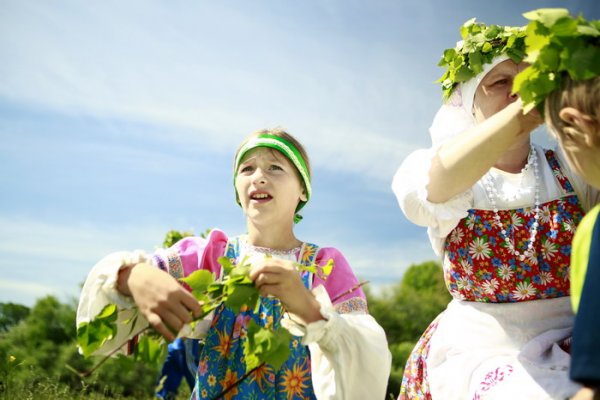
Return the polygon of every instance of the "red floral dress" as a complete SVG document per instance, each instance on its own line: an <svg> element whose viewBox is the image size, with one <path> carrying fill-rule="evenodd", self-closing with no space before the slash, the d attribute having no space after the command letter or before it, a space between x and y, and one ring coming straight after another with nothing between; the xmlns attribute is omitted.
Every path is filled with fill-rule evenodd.
<svg viewBox="0 0 600 400"><path fill-rule="evenodd" d="M493 303L525 301L569 296L569 271L571 244L575 228L585 214L570 183L564 175L553 151L547 150L545 155L556 179L565 193L563 197L540 205L539 226L533 249L533 255L521 260L508 248L498 226L494 222L495 211L488 210L470 209L467 217L463 218L447 237L445 243L444 278L449 291L456 300ZM437 327L437 318L424 333L415 347L406 364L399 399L431 399L427 376L427 358L430 340ZM534 222L534 207L498 211L507 235L521 255L527 249L531 227ZM497 382L512 371L500 369L492 381Z"/></svg>

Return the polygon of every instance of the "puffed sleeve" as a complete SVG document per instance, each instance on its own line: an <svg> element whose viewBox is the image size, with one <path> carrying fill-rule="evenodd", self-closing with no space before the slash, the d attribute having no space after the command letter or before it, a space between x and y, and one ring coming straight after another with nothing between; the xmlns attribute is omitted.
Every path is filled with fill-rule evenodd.
<svg viewBox="0 0 600 400"><path fill-rule="evenodd" d="M312 379L317 399L384 399L391 367L391 354L388 348L386 336L382 328L372 316L368 314L366 299L357 279L346 260L338 250L331 248L321 248L315 261L320 265L326 264L332 258L334 262L334 267L329 277L324 281L316 277L313 282L313 293L321 305L321 313L325 320L302 325L297 317L285 318L281 323L295 335L303 337L303 344L308 345L311 356Z"/></svg>
<svg viewBox="0 0 600 400"><path fill-rule="evenodd" d="M473 193L471 189L457 195L442 203L433 203L427 200L428 196L427 187L429 183L429 172L433 158L435 154L435 148L417 150L406 157L397 171L393 179L392 188L400 207L407 219L416 224L428 228L428 234L434 250L436 254L441 255L445 238L458 223L463 218L468 215L468 211L473 205Z"/></svg>
<svg viewBox="0 0 600 400"><path fill-rule="evenodd" d="M168 249L160 249L153 255L148 255L142 251L127 252L123 251L110 254L98 262L89 273L83 286L77 311L76 322L79 327L81 323L92 321L108 304L115 304L118 309L117 334L93 354L98 355L108 354L120 347L117 353L128 353L128 340L149 324L140 313L137 318L132 318L137 312L137 308L131 297L121 294L116 288L119 271L123 268L145 262L153 264L166 271L175 278L185 276L198 269L206 269L218 276L220 272L220 267L216 260L222 255L227 244L227 236L219 230L212 230L208 238L193 237L185 238L178 242Z"/></svg>

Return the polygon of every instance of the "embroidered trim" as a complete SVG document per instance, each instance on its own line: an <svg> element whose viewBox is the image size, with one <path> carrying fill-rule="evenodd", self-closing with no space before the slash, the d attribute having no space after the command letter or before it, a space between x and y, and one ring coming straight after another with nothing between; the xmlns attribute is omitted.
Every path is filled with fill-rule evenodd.
<svg viewBox="0 0 600 400"><path fill-rule="evenodd" d="M299 246L289 250L278 250L265 247L254 246L249 244L246 236L240 237L240 242L243 248L246 250L253 252L264 254L280 255L284 255L297 254L302 249L303 243Z"/></svg>
<svg viewBox="0 0 600 400"><path fill-rule="evenodd" d="M178 251L175 249L170 249L166 251L166 256L168 268L168 271L170 275L177 279L182 278L184 275L183 266Z"/></svg>
<svg viewBox="0 0 600 400"><path fill-rule="evenodd" d="M335 311L341 314L349 313L354 312L358 312L368 314L368 309L367 304L365 300L359 297L354 297L348 300L335 304L334 307Z"/></svg>
<svg viewBox="0 0 600 400"><path fill-rule="evenodd" d="M152 259L155 265L160 269L166 272L168 272L168 269L163 259L157 255L154 255Z"/></svg>

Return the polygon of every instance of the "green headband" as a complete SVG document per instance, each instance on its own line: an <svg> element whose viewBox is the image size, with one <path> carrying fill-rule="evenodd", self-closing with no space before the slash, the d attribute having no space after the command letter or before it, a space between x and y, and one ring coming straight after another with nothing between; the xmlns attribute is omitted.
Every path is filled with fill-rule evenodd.
<svg viewBox="0 0 600 400"><path fill-rule="evenodd" d="M543 103L546 97L555 90L561 87L563 74L567 74L575 81L592 79L600 75L600 20L587 21L582 16L572 17L566 9L539 9L523 14L530 21L527 27L527 36L525 41L527 48L527 57L525 61L531 65L517 75L514 81L513 91L519 94L523 101L525 112Z"/></svg>
<svg viewBox="0 0 600 400"><path fill-rule="evenodd" d="M298 149L290 142L280 137L269 134L262 134L251 139L241 147L236 158L234 168L234 188L239 165L245 154L254 149L260 147L267 147L277 150L289 159L298 171L301 177L305 187L307 200L299 202L296 212L303 208L310 198L312 192L309 172L305 161ZM294 220L295 223L299 222L303 217L296 213ZM236 189L236 201L240 204L237 192Z"/></svg>

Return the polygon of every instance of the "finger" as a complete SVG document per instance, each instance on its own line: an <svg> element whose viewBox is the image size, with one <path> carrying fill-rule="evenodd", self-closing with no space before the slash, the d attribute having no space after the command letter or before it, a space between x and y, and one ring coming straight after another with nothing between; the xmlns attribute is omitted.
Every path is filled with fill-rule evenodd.
<svg viewBox="0 0 600 400"><path fill-rule="evenodd" d="M191 312L193 317L196 318L202 315L202 308L204 303L197 300L194 296L187 292L185 292L182 297L181 301L184 306ZM191 322L191 321L186 321L186 323Z"/></svg>
<svg viewBox="0 0 600 400"><path fill-rule="evenodd" d="M280 298L281 292L279 285L275 284L265 284L258 288L259 292L261 296L266 297L270 296Z"/></svg>
<svg viewBox="0 0 600 400"><path fill-rule="evenodd" d="M266 264L259 267L251 271L251 275L256 275L264 273L273 274L280 274L287 271L288 269L283 265L279 263L275 264Z"/></svg>
<svg viewBox="0 0 600 400"><path fill-rule="evenodd" d="M175 312L170 312L170 309L169 312L165 312L162 318L164 324L174 332L176 333L180 331L184 324L184 322L179 315ZM181 304L181 308L184 314L185 316L185 309ZM180 310L177 311L181 312Z"/></svg>
<svg viewBox="0 0 600 400"><path fill-rule="evenodd" d="M151 326L165 338L166 340L171 341L175 340L176 336L171 332L163 322L159 315L155 314L151 314L146 317Z"/></svg>

